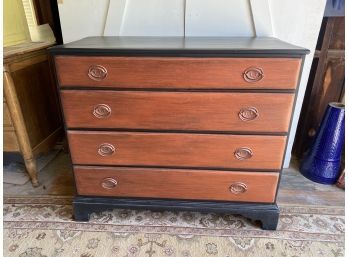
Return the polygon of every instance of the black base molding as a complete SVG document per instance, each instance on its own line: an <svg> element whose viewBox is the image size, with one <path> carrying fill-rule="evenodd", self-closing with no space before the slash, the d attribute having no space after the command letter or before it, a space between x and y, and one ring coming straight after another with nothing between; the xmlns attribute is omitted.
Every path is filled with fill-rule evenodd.
<svg viewBox="0 0 348 257"><path fill-rule="evenodd" d="M204 213L228 213L241 215L252 220L262 221L262 229L269 230L275 230L277 227L279 216L279 207L275 204L263 204L224 202L200 201L177 200L155 199L114 198L106 197L96 197L76 196L73 201L74 219L78 221L88 221L91 213L96 213L116 208L123 209L146 209L156 211L168 210L169 211L196 211Z"/></svg>

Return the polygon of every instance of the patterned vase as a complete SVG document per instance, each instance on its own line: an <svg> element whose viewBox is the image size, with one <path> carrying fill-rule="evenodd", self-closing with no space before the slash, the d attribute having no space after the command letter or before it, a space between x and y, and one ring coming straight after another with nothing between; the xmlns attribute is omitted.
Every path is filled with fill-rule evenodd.
<svg viewBox="0 0 348 257"><path fill-rule="evenodd" d="M310 150L306 154L304 159L301 164L300 171L305 177L315 182L323 184L334 184L337 180L340 174L341 155L344 143L344 137L345 127L344 123L345 117L344 104L340 103L330 103L327 108L323 119Z"/></svg>

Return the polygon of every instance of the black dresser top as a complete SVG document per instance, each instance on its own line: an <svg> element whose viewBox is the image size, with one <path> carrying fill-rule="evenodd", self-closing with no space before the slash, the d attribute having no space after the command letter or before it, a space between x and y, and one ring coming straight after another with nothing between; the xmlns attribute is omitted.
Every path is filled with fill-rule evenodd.
<svg viewBox="0 0 348 257"><path fill-rule="evenodd" d="M70 43L49 48L52 54L79 55L157 55L171 56L169 55L182 56L201 56L250 55L263 55L267 54L287 56L301 55L308 54L309 50L285 42L275 38L265 37L89 37Z"/></svg>

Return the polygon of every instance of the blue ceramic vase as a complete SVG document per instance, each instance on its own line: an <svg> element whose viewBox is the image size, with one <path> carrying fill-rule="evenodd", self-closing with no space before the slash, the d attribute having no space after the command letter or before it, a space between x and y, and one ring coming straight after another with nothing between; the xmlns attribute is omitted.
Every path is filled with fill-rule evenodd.
<svg viewBox="0 0 348 257"><path fill-rule="evenodd" d="M327 108L325 114L310 150L306 153L305 157L300 166L300 172L307 178L315 182L323 184L334 184L337 180L340 174L340 168L342 151L344 143L345 123L344 125L345 117L344 103L330 103Z"/></svg>

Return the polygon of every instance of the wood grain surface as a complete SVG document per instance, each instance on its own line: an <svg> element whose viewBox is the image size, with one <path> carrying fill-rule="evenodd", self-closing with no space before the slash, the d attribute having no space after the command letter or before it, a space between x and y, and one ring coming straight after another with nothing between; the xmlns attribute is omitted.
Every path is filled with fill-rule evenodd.
<svg viewBox="0 0 348 257"><path fill-rule="evenodd" d="M16 152L20 151L19 145L15 131L6 131L6 128L4 128L3 135L4 140L3 143L3 151L8 152Z"/></svg>
<svg viewBox="0 0 348 257"><path fill-rule="evenodd" d="M124 165L155 166L178 167L195 167L269 169L276 170L281 168L282 161L286 140L286 136L267 136L245 135L199 134L175 133L154 133L132 132L71 131L67 132L73 164ZM251 148L253 155L250 159L240 160L235 157L235 151L243 147ZM110 144L115 148L115 152L109 156L103 156L98 153L101 144Z"/></svg>
<svg viewBox="0 0 348 257"><path fill-rule="evenodd" d="M3 141L11 146L4 146L5 151L19 150L22 154L27 171L31 179L33 186L38 186L36 161L35 159L39 154L44 153L55 146L56 141L61 134L62 125L61 112L59 107L56 81L52 72L50 65L49 57L46 49L41 49L42 45L38 50L24 48L23 51L16 51L16 53L8 55L4 60L4 70L3 74L4 80L4 95L15 133L5 133L4 136L9 137ZM18 49L24 47L19 45Z"/></svg>
<svg viewBox="0 0 348 257"><path fill-rule="evenodd" d="M181 92L150 92L81 90L61 90L61 96L65 119L68 128L108 128L170 130L191 130L224 131L287 132L294 98L294 94L250 93L243 93ZM238 116L242 109L251 107L257 108L259 116L250 121L244 121ZM110 107L110 113L102 117L96 116L92 113L101 104Z"/></svg>
<svg viewBox="0 0 348 257"><path fill-rule="evenodd" d="M97 167L75 166L74 171L77 187L78 195L109 196L143 197L158 198L193 199L239 201L254 202L268 202L270 203L274 201L279 174L272 172L238 172L206 170L157 169L113 167ZM231 184L242 183L246 186L246 191L236 194L230 191ZM116 186L109 189L103 187L102 185L105 179L112 179L117 182Z"/></svg>
<svg viewBox="0 0 348 257"><path fill-rule="evenodd" d="M210 58L154 57L93 57L65 56L57 56L55 59L59 82L62 87L67 86L85 86L123 88L174 88L231 89L296 89L301 63L301 58ZM250 67L261 68L264 74L264 78L256 82L248 82L244 79L243 74ZM95 65L102 65L107 71L107 75L102 81L95 81L88 76L89 68Z"/></svg>
<svg viewBox="0 0 348 257"><path fill-rule="evenodd" d="M26 131L30 142L30 147L34 148L53 133L57 129L62 127L62 118L61 120L56 82L55 81L47 59L47 51L34 58L34 63L31 63L32 59L26 59L20 62L15 62L11 67L16 70L10 73L13 81L13 85L18 99L25 124Z"/></svg>
<svg viewBox="0 0 348 257"><path fill-rule="evenodd" d="M3 102L3 126L6 127L13 127L13 125L10 115L7 104L5 103L7 102Z"/></svg>

